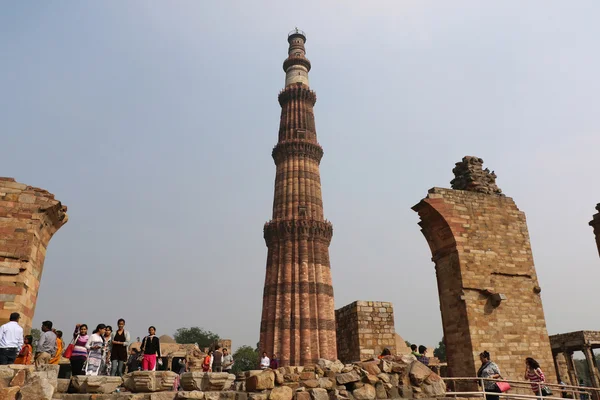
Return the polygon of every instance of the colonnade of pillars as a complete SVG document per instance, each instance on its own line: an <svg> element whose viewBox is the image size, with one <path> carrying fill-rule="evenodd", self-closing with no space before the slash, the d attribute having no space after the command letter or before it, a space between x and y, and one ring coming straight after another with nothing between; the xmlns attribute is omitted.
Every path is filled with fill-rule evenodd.
<svg viewBox="0 0 600 400"><path fill-rule="evenodd" d="M591 386L596 388L600 388L600 373L596 359L593 351L591 345L585 345L580 349L584 353L590 376ZM579 379L573 358L574 351L563 348L561 354L564 356L568 378L570 385L577 386L579 383ZM559 380L563 381L567 378L564 374L564 368L561 368L560 362L557 358L555 353L555 359L557 374L559 376Z"/></svg>

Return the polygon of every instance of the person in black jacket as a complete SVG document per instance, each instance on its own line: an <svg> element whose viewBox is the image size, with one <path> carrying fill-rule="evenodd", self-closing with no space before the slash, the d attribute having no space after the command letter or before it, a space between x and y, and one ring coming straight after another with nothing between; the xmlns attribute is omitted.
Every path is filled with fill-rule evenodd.
<svg viewBox="0 0 600 400"><path fill-rule="evenodd" d="M155 334L157 329L153 326L150 326L148 330L149 335L145 337L142 342L141 348L143 355L142 370L147 371L153 371L156 367L157 357L161 357L160 347L160 343L159 338Z"/></svg>

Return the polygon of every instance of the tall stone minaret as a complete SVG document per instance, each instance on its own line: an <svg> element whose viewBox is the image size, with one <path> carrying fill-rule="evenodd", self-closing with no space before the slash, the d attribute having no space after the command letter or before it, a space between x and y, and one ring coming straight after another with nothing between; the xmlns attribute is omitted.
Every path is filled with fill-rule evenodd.
<svg viewBox="0 0 600 400"><path fill-rule="evenodd" d="M270 358L274 353L278 356L281 365L303 365L316 362L320 358L333 359L337 358L334 302L328 249L333 233L332 225L324 219L319 168L323 151L317 140L313 110L317 95L309 88L308 73L312 67L305 55L306 34L296 29L288 35L288 57L282 65L286 73L285 88L279 94L279 102L282 107L278 141L272 153L276 166L275 188L272 220L264 226L264 236L268 249L260 337L260 351L266 351Z"/></svg>

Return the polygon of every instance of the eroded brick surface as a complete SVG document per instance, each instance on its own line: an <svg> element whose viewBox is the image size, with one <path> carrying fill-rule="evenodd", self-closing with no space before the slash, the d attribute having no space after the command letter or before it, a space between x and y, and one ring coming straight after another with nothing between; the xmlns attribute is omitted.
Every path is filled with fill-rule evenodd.
<svg viewBox="0 0 600 400"><path fill-rule="evenodd" d="M484 350L489 351L493 360L498 364L506 378L522 379L525 357L533 357L539 361L549 380L554 382L556 378L537 277L534 265L525 215L510 198L497 194L438 188L429 190L429 195L413 208L420 215L422 231L430 246L436 271L449 369L451 376L475 376L480 364L478 354Z"/></svg>
<svg viewBox="0 0 600 400"><path fill-rule="evenodd" d="M16 182L13 178L0 178L0 324L8 321L11 312L18 312L22 315L20 322L26 332L30 330L45 259L46 249L51 238L58 229L67 222L66 208L47 191Z"/></svg>

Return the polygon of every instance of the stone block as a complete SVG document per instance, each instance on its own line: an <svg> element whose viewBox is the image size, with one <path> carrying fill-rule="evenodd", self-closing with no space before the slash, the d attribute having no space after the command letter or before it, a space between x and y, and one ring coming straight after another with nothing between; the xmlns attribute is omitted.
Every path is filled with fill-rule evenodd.
<svg viewBox="0 0 600 400"><path fill-rule="evenodd" d="M328 390L330 390L334 388L335 384L334 380L333 380L330 378L319 378L318 383L319 381L319 387Z"/></svg>
<svg viewBox="0 0 600 400"><path fill-rule="evenodd" d="M308 371L304 370L300 375L300 380L307 380L314 379L316 378L316 374L312 371Z"/></svg>
<svg viewBox="0 0 600 400"><path fill-rule="evenodd" d="M338 384L346 384L360 381L361 377L359 373L356 370L352 369L349 372L341 373L337 375L336 379Z"/></svg>
<svg viewBox="0 0 600 400"><path fill-rule="evenodd" d="M273 371L269 370L265 370L259 374L247 378L246 383L246 391L251 392L273 389L274 387L275 377Z"/></svg>
<svg viewBox="0 0 600 400"><path fill-rule="evenodd" d="M249 393L248 395L248 399L251 400L268 400L268 394L266 393Z"/></svg>
<svg viewBox="0 0 600 400"><path fill-rule="evenodd" d="M235 375L222 372L223 373L211 372L184 372L180 378L180 383L183 389L187 391L199 390L202 391L216 391L229 390L232 386L235 380Z"/></svg>
<svg viewBox="0 0 600 400"><path fill-rule="evenodd" d="M309 392L303 391L299 392L295 392L294 395L294 399L297 400L311 400L311 396L310 396Z"/></svg>
<svg viewBox="0 0 600 400"><path fill-rule="evenodd" d="M269 400L292 400L293 396L293 391L291 388L284 386L280 387L275 387L271 392L269 396Z"/></svg>
<svg viewBox="0 0 600 400"><path fill-rule="evenodd" d="M204 392L196 390L192 391L181 391L177 393L177 399L179 399L192 400L190 399L200 400L204 399Z"/></svg>
<svg viewBox="0 0 600 400"><path fill-rule="evenodd" d="M65 393L68 391L71 380L69 379L58 379L57 382L57 387L55 393Z"/></svg>
<svg viewBox="0 0 600 400"><path fill-rule="evenodd" d="M355 399L358 400L374 400L376 397L376 391L374 386L370 384L364 384L362 387L355 389L352 393Z"/></svg>
<svg viewBox="0 0 600 400"><path fill-rule="evenodd" d="M150 393L147 398L149 400L176 400L177 398L178 393L176 392L157 392L153 393ZM100 400L97 398L92 398L92 400ZM111 396L111 400L112 400L112 395L108 395Z"/></svg>
<svg viewBox="0 0 600 400"><path fill-rule="evenodd" d="M107 394L112 393L123 384L123 380L121 377L111 376L73 376L72 379L73 386L76 391L80 393L88 393Z"/></svg>
<svg viewBox="0 0 600 400"><path fill-rule="evenodd" d="M20 389L20 387L15 386L13 387L0 388L0 400L17 400Z"/></svg>
<svg viewBox="0 0 600 400"><path fill-rule="evenodd" d="M39 376L33 376L20 390L20 394L23 399L48 400L52 400L55 389L48 380Z"/></svg>
<svg viewBox="0 0 600 400"><path fill-rule="evenodd" d="M319 388L315 388L309 390L311 400L329 400L328 392L324 389Z"/></svg>
<svg viewBox="0 0 600 400"><path fill-rule="evenodd" d="M10 382L9 386L13 387L14 386L20 386L18 387L24 386L27 378L27 370L23 369L17 371L14 376Z"/></svg>
<svg viewBox="0 0 600 400"><path fill-rule="evenodd" d="M367 372L372 375L377 376L380 372L381 374L381 370L379 367L380 362L381 361L377 360L375 361L371 361L358 363L357 365L358 365Z"/></svg>
<svg viewBox="0 0 600 400"><path fill-rule="evenodd" d="M387 399L388 397L387 391L386 388L382 382L378 382L373 386L375 386L376 396L377 399Z"/></svg>
<svg viewBox="0 0 600 400"><path fill-rule="evenodd" d="M145 393L165 391L171 391L173 387L178 374L170 371L134 371L124 376L124 386L129 390L135 393Z"/></svg>

